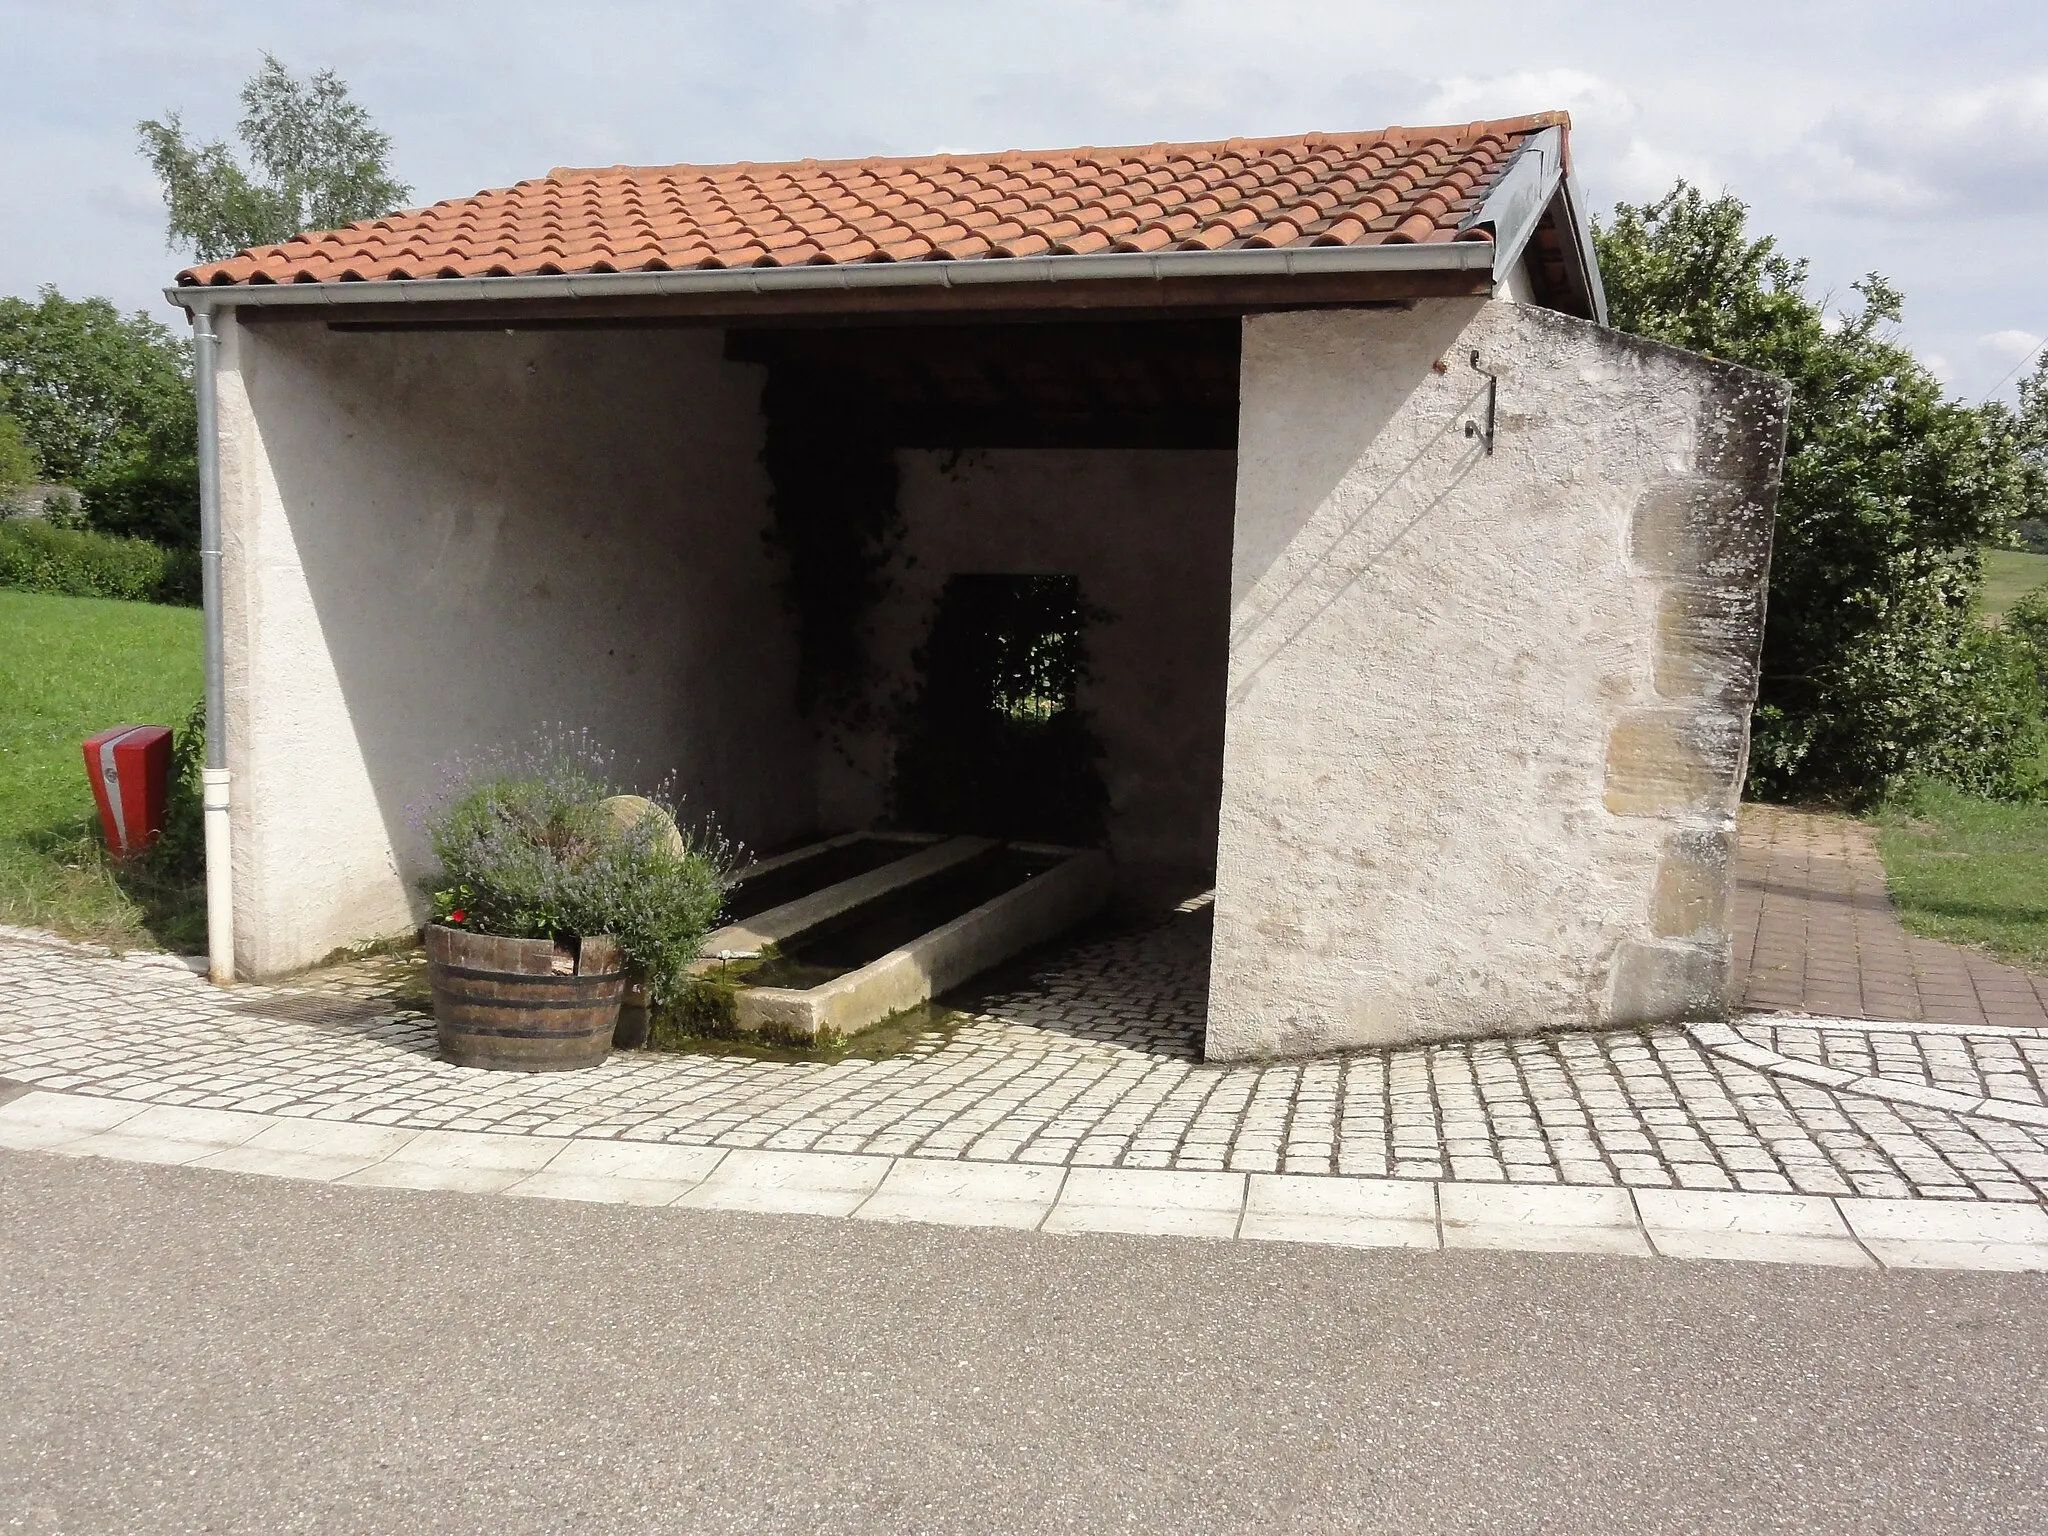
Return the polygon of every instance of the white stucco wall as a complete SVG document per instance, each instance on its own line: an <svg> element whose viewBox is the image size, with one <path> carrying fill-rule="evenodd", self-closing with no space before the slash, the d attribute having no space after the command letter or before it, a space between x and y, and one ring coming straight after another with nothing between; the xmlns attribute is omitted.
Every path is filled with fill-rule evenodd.
<svg viewBox="0 0 2048 1536"><path fill-rule="evenodd" d="M1072 574L1086 599L1109 615L1087 633L1093 676L1079 698L1103 744L1110 844L1124 892L1138 900L1186 885L1199 890L1213 864L1222 764L1223 697L1235 455L1227 450L996 450L950 453L903 450L898 456L903 537L890 571L890 592L875 614L874 652L882 701L898 701L913 686L912 652L922 640L944 578L955 573ZM820 802L826 826L866 826L885 809L890 763L890 738L874 731L820 753Z"/></svg>
<svg viewBox="0 0 2048 1536"><path fill-rule="evenodd" d="M346 942L402 930L418 919L422 848L407 818L448 756L521 740L546 723L586 727L647 778L673 770L694 807L715 813L734 836L770 844L813 822L812 739L792 712L794 652L763 541L767 487L760 465L759 371L723 361L717 331L344 333L301 322L225 326L221 374L224 571L238 962L245 974L270 975L312 962Z"/></svg>
<svg viewBox="0 0 2048 1536"><path fill-rule="evenodd" d="M1783 395L1753 377L1543 310L1503 301L1446 300L1395 310L1276 314L1245 320L1225 759L1207 1049L1212 1060L1298 1054L1385 1043L1641 1020L1719 1007L1728 965L1728 867L1760 624ZM1485 414L1486 380L1470 366L1473 351L1500 380L1495 454L1463 428Z"/></svg>

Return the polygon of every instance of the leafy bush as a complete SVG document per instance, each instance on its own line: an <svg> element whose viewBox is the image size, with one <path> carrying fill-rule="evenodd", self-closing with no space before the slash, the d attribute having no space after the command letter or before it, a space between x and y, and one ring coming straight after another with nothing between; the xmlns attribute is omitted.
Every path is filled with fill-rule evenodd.
<svg viewBox="0 0 2048 1536"><path fill-rule="evenodd" d="M2019 629L2003 627L1978 630L1957 647L1950 657L1955 690L1969 701L1969 709L1957 711L1955 733L1922 752L1923 773L1965 792L1994 799L2027 801L2048 792L2039 757L2048 741L2048 691L2042 684L2048 669L2048 654Z"/></svg>
<svg viewBox="0 0 2048 1536"><path fill-rule="evenodd" d="M2022 471L2021 506L2012 531L2016 546L2038 553L2048 553L2048 355L2043 355L2033 372L2018 381L2016 407L1994 400L1982 407L1987 417L2016 452Z"/></svg>
<svg viewBox="0 0 2048 1536"><path fill-rule="evenodd" d="M189 345L140 311L125 317L105 298L68 299L46 285L34 300L0 296L0 391L44 477L81 489L88 524L98 532L145 538L172 548L196 549L198 534L197 436Z"/></svg>
<svg viewBox="0 0 2048 1536"><path fill-rule="evenodd" d="M150 846L145 855L155 873L167 880L196 880L204 874L204 822L202 773L205 755L205 702L203 698L193 703L182 724L174 730L166 809L161 835Z"/></svg>
<svg viewBox="0 0 2048 1536"><path fill-rule="evenodd" d="M18 420L4 410L6 395L0 391L0 496L11 488L37 480L40 473L40 467Z"/></svg>
<svg viewBox="0 0 2048 1536"><path fill-rule="evenodd" d="M2031 647L2037 662L2037 672L2044 694L2048 697L2048 585L2025 594L2010 606L2000 620L2000 629Z"/></svg>
<svg viewBox="0 0 2048 1536"><path fill-rule="evenodd" d="M199 561L193 550L168 549L148 540L113 536L31 519L0 519L0 587L71 596L88 596L194 605L200 600Z"/></svg>
<svg viewBox="0 0 2048 1536"><path fill-rule="evenodd" d="M1852 313L1831 313L1807 292L1808 267L1747 232L1747 208L1732 196L1711 199L1682 182L1661 201L1619 207L1595 238L1616 327L1778 375L1792 384L1786 463L1779 500L1749 788L1768 798L1827 797L1868 804L1911 776L1932 773L2009 786L2025 779L2025 733L2014 729L2006 666L1987 652L1971 609L1981 578L1981 546L2002 541L2025 503L2027 473L2010 419L1947 399L1934 376L1892 337L1903 297L1876 274L1854 286L1863 303Z"/></svg>
<svg viewBox="0 0 2048 1536"><path fill-rule="evenodd" d="M720 838L678 834L674 799L663 784L646 796L652 807L635 821L621 821L599 803L620 792L610 772L610 757L580 735L547 740L528 752L472 766L454 764L445 801L422 818L440 869L421 884L431 899L436 920L471 931L508 937L565 939L609 934L617 940L631 968L659 999L675 992L722 905L732 855Z"/></svg>

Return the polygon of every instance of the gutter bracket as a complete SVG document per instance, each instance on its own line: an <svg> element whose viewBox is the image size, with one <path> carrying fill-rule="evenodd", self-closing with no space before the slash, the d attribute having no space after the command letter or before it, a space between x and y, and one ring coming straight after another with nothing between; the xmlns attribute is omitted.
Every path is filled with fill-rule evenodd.
<svg viewBox="0 0 2048 1536"><path fill-rule="evenodd" d="M1464 424L1464 437L1481 441L1486 456L1493 456L1495 448L1498 376L1481 367L1481 353L1474 349L1470 354L1470 367L1487 378L1485 425L1483 430L1475 420L1469 417Z"/></svg>

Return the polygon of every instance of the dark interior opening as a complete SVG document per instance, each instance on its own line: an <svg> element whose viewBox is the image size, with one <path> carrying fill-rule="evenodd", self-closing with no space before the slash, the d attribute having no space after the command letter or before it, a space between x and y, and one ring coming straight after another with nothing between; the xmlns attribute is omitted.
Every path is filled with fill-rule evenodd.
<svg viewBox="0 0 2048 1536"><path fill-rule="evenodd" d="M1240 326L1232 319L897 326L822 326L732 330L726 343L728 357L768 367L770 402L852 423L890 448L1232 448L1236 444Z"/></svg>
<svg viewBox="0 0 2048 1536"><path fill-rule="evenodd" d="M1220 770L1222 643L1227 610L1228 504L1200 495L1198 529L1176 530L1173 513L1189 479L1145 480L1144 471L1078 472L1072 534L990 531L985 552L956 528L931 551L932 524L905 521L902 449L971 456L982 450L1234 452L1237 440L1241 321L1236 315L1137 319L1119 318L907 324L859 320L738 325L726 333L726 357L762 368L773 541L782 554L799 647L799 704L841 761L878 774L873 799L847 819L924 831L1115 848L1122 866L1181 870L1213 857L1214 829L1184 834L1172 818L1213 793ZM1186 622L1186 601L1157 592L1160 571L1178 571L1216 603L1215 645ZM1081 584L1101 582L1117 626L1097 630L1115 676L1087 679L1090 608ZM958 482L1000 499L983 475L1025 472L969 457ZM1116 718L1092 721L1076 698L1116 699ZM923 637L907 677L902 667L906 621ZM929 608L914 616L899 607L907 584ZM1141 639L1163 622L1175 639L1152 649ZM1038 497L1067 500L1057 482L1041 481ZM1156 782L1160 806L1134 808ZM1003 569L1076 575L1001 576Z"/></svg>
<svg viewBox="0 0 2048 1536"><path fill-rule="evenodd" d="M1101 746L1076 696L1087 675L1086 608L1076 577L1059 575L958 574L947 579L937 599L925 641L914 656L918 685L899 722L890 799L893 818L901 825L929 830L1091 846L1102 839L1108 799L1100 770Z"/></svg>

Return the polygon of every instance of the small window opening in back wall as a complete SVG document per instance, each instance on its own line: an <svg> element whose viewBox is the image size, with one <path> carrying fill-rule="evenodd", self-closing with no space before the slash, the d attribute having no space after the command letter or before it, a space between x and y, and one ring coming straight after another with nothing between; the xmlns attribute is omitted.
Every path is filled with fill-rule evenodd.
<svg viewBox="0 0 2048 1536"><path fill-rule="evenodd" d="M914 655L916 681L911 700L899 721L891 799L896 822L929 830L1091 845L1102 837L1107 798L1099 767L1101 746L1076 699L1089 674L1085 631L1092 616L1076 578L1070 575L961 574L949 577L936 598L924 643Z"/></svg>

